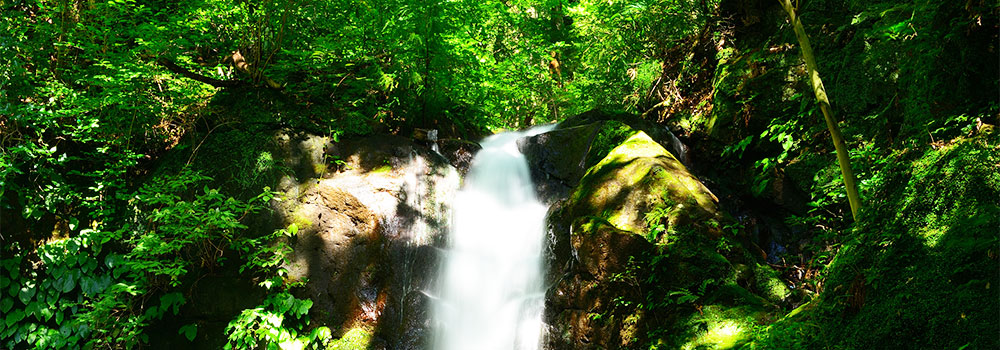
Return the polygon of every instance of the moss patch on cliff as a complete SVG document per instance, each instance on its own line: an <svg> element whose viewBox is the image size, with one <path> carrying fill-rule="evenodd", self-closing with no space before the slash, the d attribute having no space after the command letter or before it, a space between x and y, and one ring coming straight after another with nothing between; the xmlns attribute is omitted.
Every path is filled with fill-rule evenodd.
<svg viewBox="0 0 1000 350"><path fill-rule="evenodd" d="M354 328L349 330L340 338L332 341L326 345L326 350L364 350L368 349L372 339L372 333L369 331L362 328Z"/></svg>

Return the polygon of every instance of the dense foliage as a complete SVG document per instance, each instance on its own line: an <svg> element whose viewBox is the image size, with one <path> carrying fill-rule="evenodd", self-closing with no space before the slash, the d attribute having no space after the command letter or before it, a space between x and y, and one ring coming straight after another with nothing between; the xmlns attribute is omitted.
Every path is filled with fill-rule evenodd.
<svg viewBox="0 0 1000 350"><path fill-rule="evenodd" d="M786 255L772 265L799 289L781 304L794 314L778 322L760 319L746 347L897 347L903 337L929 348L994 348L997 344L997 291L998 143L996 129L1000 117L998 9L991 1L799 1L797 5L846 139L864 203L858 223L851 222L833 148L807 82L795 37L777 0L512 0L508 1L348 0L191 0L166 1L0 0L0 316L0 348L131 348L149 345L152 337L195 339L205 328L172 321L206 275L224 275L250 282L251 302L222 329L231 348L322 346L332 331L308 320L311 301L294 297L298 284L283 280L281 236L296 235L296 226L266 232L247 223L273 199L265 173L281 167L261 155L257 131L287 128L337 137L378 133L409 134L414 128L436 128L446 137L474 139L496 129L525 127L597 108L631 113L670 128L693 148L695 170L734 207L768 206L762 215L788 231ZM596 155L610 150L628 136L616 125L600 133ZM789 185L806 199L797 205L784 200ZM197 157L236 159L233 164L208 164ZM693 305L684 293L672 296L675 305ZM684 291L694 296L703 283Z"/></svg>

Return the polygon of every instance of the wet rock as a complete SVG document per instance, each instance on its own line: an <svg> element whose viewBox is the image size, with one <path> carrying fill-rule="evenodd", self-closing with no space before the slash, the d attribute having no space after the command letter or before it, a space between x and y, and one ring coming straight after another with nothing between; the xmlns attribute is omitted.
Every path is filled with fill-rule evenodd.
<svg viewBox="0 0 1000 350"><path fill-rule="evenodd" d="M532 177L539 196L543 203L551 203L560 198L565 198L573 187L577 185L585 171L585 161L589 152L594 139L600 127L599 122L585 125L567 128L561 128L522 139L518 143L518 147L529 163Z"/></svg>
<svg viewBox="0 0 1000 350"><path fill-rule="evenodd" d="M439 151L463 176L468 172L472 160L476 153L482 148L478 143L456 139L442 139L438 141Z"/></svg>

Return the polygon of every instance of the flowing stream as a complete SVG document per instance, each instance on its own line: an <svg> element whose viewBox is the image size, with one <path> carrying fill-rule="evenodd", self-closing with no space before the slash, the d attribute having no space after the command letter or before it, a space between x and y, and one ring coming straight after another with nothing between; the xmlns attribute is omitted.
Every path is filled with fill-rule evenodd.
<svg viewBox="0 0 1000 350"><path fill-rule="evenodd" d="M488 137L480 144L484 147L478 152L464 181L464 187L457 193L453 208L453 222L441 270L439 291L431 312L436 326L434 341L436 350L534 350L539 348L543 328L542 315L544 304L543 268L544 221L547 208L537 199L526 159L517 148L518 139L552 130L554 124L519 132L507 132Z"/></svg>

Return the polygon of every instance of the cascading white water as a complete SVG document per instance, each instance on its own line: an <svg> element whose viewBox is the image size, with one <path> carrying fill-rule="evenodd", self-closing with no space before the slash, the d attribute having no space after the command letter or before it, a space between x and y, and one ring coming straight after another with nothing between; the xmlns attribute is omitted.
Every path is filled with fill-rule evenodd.
<svg viewBox="0 0 1000 350"><path fill-rule="evenodd" d="M436 350L533 350L539 348L543 328L542 313L544 305L543 264L544 223L547 208L537 200L526 160L517 147L518 139L552 130L554 124L519 132L507 132L488 137L481 144L483 148L475 156L462 188L456 196L448 248L444 255L440 279L441 284L432 311L436 328L434 342Z"/></svg>

